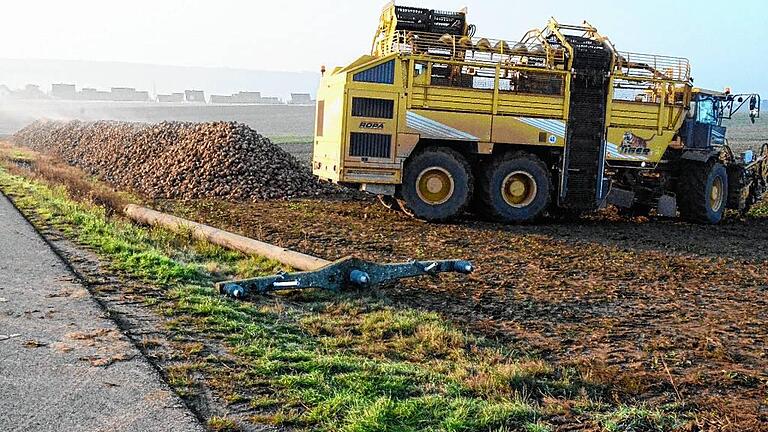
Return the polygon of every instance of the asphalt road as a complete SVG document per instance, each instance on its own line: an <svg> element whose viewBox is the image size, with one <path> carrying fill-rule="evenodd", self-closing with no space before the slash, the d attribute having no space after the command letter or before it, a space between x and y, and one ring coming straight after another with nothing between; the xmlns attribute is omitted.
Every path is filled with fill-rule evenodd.
<svg viewBox="0 0 768 432"><path fill-rule="evenodd" d="M156 371L120 331L113 321L108 319L89 293L4 196L0 195L0 431L204 431L198 421L161 379Z"/></svg>

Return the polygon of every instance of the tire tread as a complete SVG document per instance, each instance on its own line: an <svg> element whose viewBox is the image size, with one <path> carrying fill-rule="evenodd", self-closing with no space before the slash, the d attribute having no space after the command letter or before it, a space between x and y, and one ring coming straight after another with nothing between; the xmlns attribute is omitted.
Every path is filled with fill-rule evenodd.
<svg viewBox="0 0 768 432"><path fill-rule="evenodd" d="M412 156L411 163L431 153L439 153L448 157L461 166L467 175L467 181L468 197L461 205L457 212L453 215L445 217L427 217L423 214L419 214L412 209L408 208L404 200L399 201L405 213L412 217L428 220L434 222L447 222L464 213L467 209L473 197L475 182L473 171L471 166L464 156L459 152L449 147L443 146L432 146L424 149ZM404 171L408 169L407 165Z"/></svg>
<svg viewBox="0 0 768 432"><path fill-rule="evenodd" d="M540 167L544 172L548 173L547 167L541 159L530 153L523 151L515 151L507 153L501 157L494 158L487 167L481 171L479 182L479 202L485 211L489 212L492 218L499 220L504 220L505 216L499 213L492 202L493 198L493 193L490 186L493 180L493 175L498 168L504 163L510 160L526 159ZM551 199L551 193L553 189L551 176L547 174L548 182L547 188L548 200L547 204L542 212L549 206Z"/></svg>
<svg viewBox="0 0 768 432"><path fill-rule="evenodd" d="M712 223L709 217L708 204L709 199L706 195L707 189L707 182L710 174L719 163L711 161L705 164L694 162L687 162L682 165L682 171L678 181L677 195L679 210L682 217L689 220L702 223Z"/></svg>

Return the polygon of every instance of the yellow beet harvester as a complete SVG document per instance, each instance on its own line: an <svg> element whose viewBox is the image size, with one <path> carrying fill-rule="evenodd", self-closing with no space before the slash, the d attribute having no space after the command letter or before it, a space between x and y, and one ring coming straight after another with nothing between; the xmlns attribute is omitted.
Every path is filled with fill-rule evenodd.
<svg viewBox="0 0 768 432"><path fill-rule="evenodd" d="M388 4L383 10L370 52L350 64L324 73L318 92L313 167L316 176L377 194L383 203L429 221L446 221L468 210L506 222L530 222L547 211L577 213L596 209L611 203L632 212L656 211L659 215L683 217L706 223L718 223L727 207L745 211L766 192L768 145L757 155L750 151L736 156L728 146L722 122L748 103L753 122L760 114L760 96L713 92L694 88L688 59L621 52L591 24L565 25L552 19L544 29L531 30L518 42L475 37L475 26L468 23L466 11L448 12Z"/></svg>

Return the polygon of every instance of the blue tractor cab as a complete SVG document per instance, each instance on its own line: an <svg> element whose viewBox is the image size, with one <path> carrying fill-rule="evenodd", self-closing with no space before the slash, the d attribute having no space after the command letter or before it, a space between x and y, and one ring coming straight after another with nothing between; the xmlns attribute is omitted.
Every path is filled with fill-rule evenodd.
<svg viewBox="0 0 768 432"><path fill-rule="evenodd" d="M693 95L688 116L681 129L681 137L687 148L696 149L704 149L726 145L726 129L722 124L723 120L730 119L748 103L749 107L749 116L753 124L760 115L761 98L758 94L740 95L733 95L728 92L718 92L696 89Z"/></svg>

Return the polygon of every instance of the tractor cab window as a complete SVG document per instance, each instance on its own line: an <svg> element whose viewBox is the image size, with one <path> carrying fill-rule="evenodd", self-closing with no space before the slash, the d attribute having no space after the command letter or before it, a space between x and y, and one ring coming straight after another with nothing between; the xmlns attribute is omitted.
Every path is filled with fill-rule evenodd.
<svg viewBox="0 0 768 432"><path fill-rule="evenodd" d="M716 125L718 124L717 117L716 108L714 99L709 98L705 98L698 101L696 105L697 107L697 122L705 124Z"/></svg>

